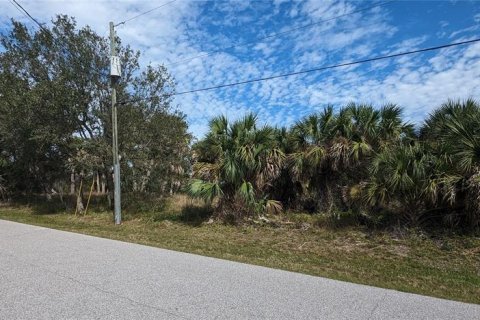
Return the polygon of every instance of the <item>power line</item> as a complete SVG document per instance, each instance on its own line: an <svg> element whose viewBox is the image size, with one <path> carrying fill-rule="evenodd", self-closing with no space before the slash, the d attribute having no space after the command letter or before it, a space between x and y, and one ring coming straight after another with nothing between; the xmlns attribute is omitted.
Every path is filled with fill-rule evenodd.
<svg viewBox="0 0 480 320"><path fill-rule="evenodd" d="M378 26L378 22L374 21L372 23L368 24L364 24L349 28L344 28L337 31L340 33L344 33L349 32L353 30L357 30L361 28L365 29L374 26ZM175 76L182 75L186 72L190 72L194 71L200 67L199 65L195 65L190 68L185 68L175 71ZM345 45L325 53L329 56L330 56L337 53L342 50L345 49ZM352 34L348 34L350 35L350 42L352 42Z"/></svg>
<svg viewBox="0 0 480 320"><path fill-rule="evenodd" d="M20 9L12 0L9 0L9 1L15 9L19 11L22 15L28 19L29 19L29 16L25 14L25 12Z"/></svg>
<svg viewBox="0 0 480 320"><path fill-rule="evenodd" d="M447 44L410 51L364 59L332 65L320 67L272 76L241 81L232 83L219 85L203 88L189 90L171 94L171 96L175 96L192 93L217 89L251 83L271 80L273 79L314 72L354 65L392 58L414 54L432 51L436 50L479 42L480 38L469 40ZM144 99L140 98L129 100L120 101L119 104L122 104L153 100L156 96Z"/></svg>
<svg viewBox="0 0 480 320"><path fill-rule="evenodd" d="M22 12L35 23L43 30L46 31L46 30L42 24L37 21L34 17L15 0L11 0L11 3L15 5L14 6Z"/></svg>
<svg viewBox="0 0 480 320"><path fill-rule="evenodd" d="M158 9L168 5L178 0L173 0L153 8L147 11L141 13L123 21L115 25L115 27L126 23L135 19L139 17L147 14Z"/></svg>
<svg viewBox="0 0 480 320"><path fill-rule="evenodd" d="M371 58L348 62L333 65L325 66L283 74L260 78L252 79L231 83L196 89L174 93L170 96L175 96L192 93L206 91L228 87L264 81L296 75L332 69L365 63L408 55L432 51L436 50L479 42L480 38L475 38L477 39L463 41L431 47L416 50L381 56ZM118 104L134 103L132 102L147 101L151 100L155 97L143 99L142 98L122 101Z"/></svg>
<svg viewBox="0 0 480 320"><path fill-rule="evenodd" d="M46 33L51 38L52 42L63 47L64 47L64 43L60 44L56 38L53 35L49 29L45 28L43 24L41 23L36 19L23 7L15 0L10 0L11 4L27 17L27 18L31 19L34 23L38 25L40 29ZM102 76L105 76L106 74L99 72L100 71L95 68L90 66L88 68L96 73L97 73Z"/></svg>
<svg viewBox="0 0 480 320"><path fill-rule="evenodd" d="M208 56L212 54L243 46L254 43L261 42L264 40L276 37L295 31L312 27L316 25L331 21L347 16L365 11L371 10L371 9L389 4L397 0L391 0L378 3L371 6L362 8L345 13L331 18L322 20L312 23L296 27L283 31L271 34L251 41L247 41L226 47L225 47L194 56L176 61L165 65L166 66L178 65L183 62L187 62L195 59Z"/></svg>
<svg viewBox="0 0 480 320"><path fill-rule="evenodd" d="M431 47L410 51L387 55L349 62L342 63L333 65L325 66L289 73L260 78L253 79L215 86L191 90L175 93L172 95L180 95L216 89L234 86L251 83L269 80L291 76L296 75L303 74L320 71L365 63L408 55L420 53L442 49L456 46L469 44L479 42L480 38L476 38L476 39L447 44Z"/></svg>

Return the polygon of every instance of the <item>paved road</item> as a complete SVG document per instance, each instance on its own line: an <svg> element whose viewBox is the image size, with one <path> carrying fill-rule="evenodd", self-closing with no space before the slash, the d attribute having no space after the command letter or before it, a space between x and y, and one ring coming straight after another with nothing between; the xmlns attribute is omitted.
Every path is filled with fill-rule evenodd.
<svg viewBox="0 0 480 320"><path fill-rule="evenodd" d="M0 319L457 319L480 319L480 305L466 304L299 274L194 255L21 224L0 220Z"/></svg>

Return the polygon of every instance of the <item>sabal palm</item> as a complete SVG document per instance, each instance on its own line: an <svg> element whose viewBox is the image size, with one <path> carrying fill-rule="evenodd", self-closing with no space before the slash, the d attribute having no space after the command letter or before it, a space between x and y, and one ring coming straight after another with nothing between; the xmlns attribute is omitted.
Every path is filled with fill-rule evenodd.
<svg viewBox="0 0 480 320"><path fill-rule="evenodd" d="M280 172L284 157L283 153L276 143L275 129L266 126L258 128L256 122L256 117L250 114L241 119L230 124L225 117L217 117L210 122L210 129L205 139L199 142L194 148L196 153L197 161L194 166L194 175L197 179L192 181L189 190L193 196L201 197L210 201L218 197L220 210L236 210L235 214L244 213L257 209L262 205L271 205L278 207L278 203L267 201L265 192L267 187Z"/></svg>
<svg viewBox="0 0 480 320"><path fill-rule="evenodd" d="M394 105L387 105L378 110L368 105L357 105L352 103L343 108L335 115L332 106L326 108L319 114L310 116L296 124L292 130L292 136L296 145L296 149L301 152L297 156L303 155L303 162L318 165L323 160L329 159L334 168L342 164L347 165L358 161L363 157L371 155L373 151L379 150L383 146L393 142L397 142L405 135L411 135L412 126L403 122L401 118L401 109Z"/></svg>
<svg viewBox="0 0 480 320"><path fill-rule="evenodd" d="M463 203L465 207L470 225L475 226L480 225L480 104L474 100L470 99L464 102L450 101L443 105L429 116L422 130L422 137L430 147L430 151L437 156L437 178L432 181L431 194L435 196L440 195L437 201L447 201L450 205Z"/></svg>
<svg viewBox="0 0 480 320"><path fill-rule="evenodd" d="M424 192L428 188L428 184L433 172L434 159L424 148L422 144L417 142L412 144L408 143L402 143L398 145L383 149L373 160L370 167L370 178L366 186L365 198L367 203L372 206L380 205L403 214L413 223L417 223L424 205Z"/></svg>
<svg viewBox="0 0 480 320"><path fill-rule="evenodd" d="M292 171L297 179L303 179L304 186L311 189L316 189L329 193L332 186L336 185L355 184L368 176L367 168L372 156L386 146L394 142L398 142L410 126L405 124L401 119L401 109L393 105L387 105L378 110L368 105L349 104L335 115L332 107L327 107L320 114L310 116L296 124L291 131L296 151L290 155Z"/></svg>
<svg viewBox="0 0 480 320"><path fill-rule="evenodd" d="M306 174L310 174L320 166L324 160L327 153L328 145L334 133L336 118L333 112L333 107L329 106L324 109L323 112L317 115L312 115L303 120L298 122L291 130L291 141L294 151L290 155L290 161L295 175Z"/></svg>

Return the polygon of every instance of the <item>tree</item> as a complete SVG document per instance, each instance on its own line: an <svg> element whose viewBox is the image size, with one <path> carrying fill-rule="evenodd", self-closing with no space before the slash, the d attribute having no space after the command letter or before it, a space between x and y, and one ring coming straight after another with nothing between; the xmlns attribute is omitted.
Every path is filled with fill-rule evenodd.
<svg viewBox="0 0 480 320"><path fill-rule="evenodd" d="M238 218L257 212L266 210L275 211L281 210L281 203L270 198L267 192L269 186L279 175L285 156L277 144L275 138L275 130L267 126L257 128L256 117L251 114L230 124L226 118L222 116L213 119L210 123L210 129L205 139L198 142L194 147L194 156L196 160L193 166L195 179L190 183L189 190L190 194L196 197L200 197L208 201L218 200L217 207L217 212L221 215L231 214Z"/></svg>
<svg viewBox="0 0 480 320"><path fill-rule="evenodd" d="M425 209L425 191L433 174L433 169L434 159L423 147L421 143L417 142L413 143L405 143L382 150L373 160L370 169L371 177L366 186L366 199L371 206L380 205L399 213L408 220L406 221L414 225L418 225L422 213Z"/></svg>
<svg viewBox="0 0 480 320"><path fill-rule="evenodd" d="M336 114L331 106L327 107L319 115L312 115L297 123L292 129L292 135L294 150L289 156L293 178L301 182L304 201L309 202L314 202L313 210L330 212L336 207L341 209L347 205L346 196L337 196L333 195L345 195L345 191L367 180L369 175L368 168L374 155L389 145L395 144L407 136L411 135L412 129L411 125L404 123L401 118L401 109L394 105L386 105L378 110L368 105L357 105L352 103L343 108Z"/></svg>
<svg viewBox="0 0 480 320"><path fill-rule="evenodd" d="M469 99L464 102L454 101L449 101L433 112L427 120L421 131L421 138L428 146L429 150L437 157L437 175L430 183L429 194L441 207L445 204L449 205L451 210L455 207L460 206L465 214L468 224L472 227L480 227L480 106L477 101Z"/></svg>
<svg viewBox="0 0 480 320"><path fill-rule="evenodd" d="M107 181L108 189L112 192L111 155L111 131L108 39L99 36L88 27L77 29L75 19L57 15L51 29L44 28L32 34L22 23L12 20L12 29L1 36L0 75L0 153L5 162L0 169L8 187L13 191L30 193L49 192L61 181L66 181L71 172L103 176ZM118 52L122 65L122 77L118 84L117 95L119 106L119 135L124 191L141 191L163 192L177 184L184 175L190 140L184 116L175 112L171 106L176 83L164 66L148 67L142 71L138 62L140 54L116 39Z"/></svg>

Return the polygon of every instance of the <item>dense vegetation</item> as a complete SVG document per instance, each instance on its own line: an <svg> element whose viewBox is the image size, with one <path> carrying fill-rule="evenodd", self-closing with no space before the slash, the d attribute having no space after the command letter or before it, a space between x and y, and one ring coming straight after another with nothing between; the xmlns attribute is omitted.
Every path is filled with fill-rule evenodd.
<svg viewBox="0 0 480 320"><path fill-rule="evenodd" d="M394 105L376 106L352 104L339 108L328 106L323 111L306 117L289 128L279 128L261 124L253 113L233 122L222 116L212 119L206 136L193 143L184 115L176 111L172 101L176 83L163 66L139 68L140 54L116 40L124 74L117 87L123 218L122 226L112 224L112 189L111 112L108 40L87 27L78 29L73 18L58 16L53 22L53 28L34 32L15 20L0 36L0 218L65 230L310 274L480 304L480 109L480 104L473 100L446 102L428 115L423 123L414 125L404 121L401 108ZM95 214L87 214L88 205L95 210Z"/></svg>
<svg viewBox="0 0 480 320"><path fill-rule="evenodd" d="M78 30L73 19L58 15L50 30L30 31L22 23L12 20L12 27L0 39L0 198L15 198L29 196L59 197L68 206L67 195L78 195L77 209L82 212L85 200L81 197L92 189L97 194L104 195L111 202L112 181L111 124L111 108L109 74L109 41L86 27ZM178 190L187 173L190 137L184 116L172 109L171 95L175 90L175 83L165 68L148 66L142 71L139 67L139 53L117 41L117 46L122 63L123 75L117 86L117 99L119 103L119 145L121 161L123 191L130 194L141 194L153 197Z"/></svg>
<svg viewBox="0 0 480 320"><path fill-rule="evenodd" d="M154 199L185 189L193 196L202 198L212 206L217 217L239 220L264 213L277 214L283 211L319 213L337 219L347 216L365 225L400 224L406 226L440 226L474 228L480 227L480 105L474 100L448 102L440 106L418 127L403 121L401 107L389 105L378 108L368 105L350 104L338 110L329 105L322 112L308 116L288 129L259 125L255 114L233 122L222 116L212 119L207 136L192 145L185 118L172 108L172 95L175 91L175 82L163 66L139 68L140 53L117 41L124 75L118 85L119 131L123 192L133 196L125 200ZM110 203L112 194L111 133L108 41L87 27L78 30L74 19L58 15L50 30L30 31L23 24L12 20L12 28L0 38L0 195L4 200L40 194L48 199L57 195L65 204L64 196L71 194L79 212L84 208L83 195L89 191L105 196Z"/></svg>
<svg viewBox="0 0 480 320"><path fill-rule="evenodd" d="M194 145L194 179L189 186L190 194L212 202L218 215L231 215L237 218L264 212L277 212L283 209L329 214L333 217L349 214L365 224L398 223L408 226L437 225L477 228L480 224L480 106L476 101L468 100L464 102L447 102L432 113L418 130L402 120L400 107L387 105L377 109L368 105L350 104L336 112L329 106L320 113L309 116L287 130L258 125L254 114L230 123L224 116L212 119L207 137Z"/></svg>

